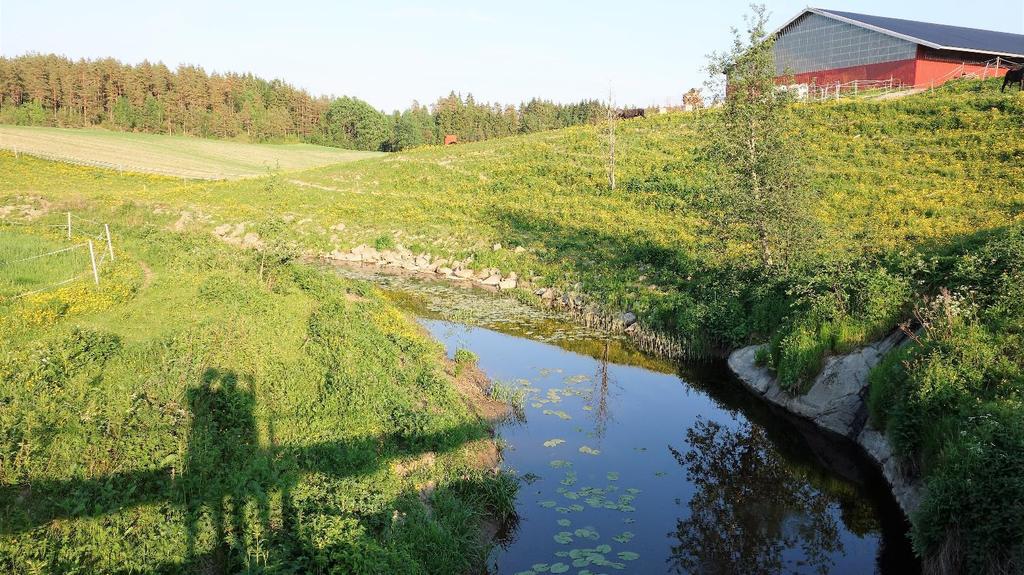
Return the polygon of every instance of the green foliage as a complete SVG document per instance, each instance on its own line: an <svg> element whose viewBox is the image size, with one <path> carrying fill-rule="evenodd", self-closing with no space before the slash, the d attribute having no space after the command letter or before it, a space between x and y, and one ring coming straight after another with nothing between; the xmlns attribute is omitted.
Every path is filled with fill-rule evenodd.
<svg viewBox="0 0 1024 575"><path fill-rule="evenodd" d="M376 249L381 250L391 249L395 247L395 242L393 236L384 234L377 237L373 242Z"/></svg>
<svg viewBox="0 0 1024 575"><path fill-rule="evenodd" d="M456 350L454 356L454 360L457 364L472 365L478 361L478 356L470 350L462 348Z"/></svg>
<svg viewBox="0 0 1024 575"><path fill-rule="evenodd" d="M353 97L342 97L332 102L324 114L325 143L343 148L372 151L382 150L391 135L387 117L382 113L363 101Z"/></svg>
<svg viewBox="0 0 1024 575"><path fill-rule="evenodd" d="M266 254L241 252L204 234L172 233L152 225L119 230L118 265L105 273L101 287L118 295L103 305L82 306L98 295L69 286L39 297L0 302L0 569L1 572L251 572L438 573L469 572L483 563L487 548L478 535L482 518L510 512L516 486L508 477L478 470L474 454L490 440L487 428L471 413L446 377L436 345L370 288L276 255L270 240ZM121 289L123 271L140 274L140 261L153 275L140 290ZM436 484L428 511L419 497L419 482ZM150 212L119 204L121 217L133 220ZM270 220L256 229L272 237L278 224ZM433 464L416 466L422 457Z"/></svg>
<svg viewBox="0 0 1024 575"><path fill-rule="evenodd" d="M708 69L713 77L724 76L726 84L724 102L720 112L701 114L700 130L706 142L704 152L715 175L710 190L711 201L719 205L729 231L750 237L757 246L760 262L766 273L773 273L779 268L786 268L805 253L812 228L813 195L805 184L798 152L801 134L796 130L791 111L792 98L788 92L777 90L775 85L774 42L766 28L768 17L765 6L753 6L754 13L746 22L746 38L734 29L733 45L727 53L711 55Z"/></svg>
<svg viewBox="0 0 1024 575"><path fill-rule="evenodd" d="M947 253L921 272L929 281L948 281L955 291L942 291L919 308L915 317L922 327L910 345L889 355L871 374L869 404L872 422L886 430L897 451L919 468L927 486L927 495L914 521L914 543L923 554L947 557L956 571L978 572L990 569L1017 570L1024 548L1024 509L1012 503L1024 499L1024 404L1024 311L1019 302L1024 286L1024 226L1018 225L965 242Z"/></svg>
<svg viewBox="0 0 1024 575"><path fill-rule="evenodd" d="M799 391L809 384L821 369L828 355L846 353L875 341L894 329L905 316L912 297L910 281L907 277L890 272L884 268L872 268L862 263L857 267L843 266L823 269L802 279L790 291L794 295L792 320L777 331L770 344L768 357L772 359L780 384L785 388Z"/></svg>

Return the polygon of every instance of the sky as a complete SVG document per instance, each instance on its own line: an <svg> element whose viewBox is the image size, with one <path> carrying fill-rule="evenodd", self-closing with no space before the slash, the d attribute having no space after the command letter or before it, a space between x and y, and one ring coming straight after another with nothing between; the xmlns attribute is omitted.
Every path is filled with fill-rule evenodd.
<svg viewBox="0 0 1024 575"><path fill-rule="evenodd" d="M706 54L728 47L730 26L741 26L749 1L552 1L491 2L462 0L429 2L293 0L251 1L177 0L170 2L83 0L0 0L0 55L11 57L31 52L61 54L74 59L112 57L124 62L159 61L173 68L180 64L200 65L208 71L250 72L268 79L279 78L317 95L354 95L385 111L406 107L414 100L427 104L450 92L471 93L477 101L519 103L535 96L562 102L608 98L610 88L618 105L655 105L680 102L683 91L703 85ZM1024 0L861 0L823 0L819 7L1024 34ZM806 0L766 1L774 28L807 7Z"/></svg>

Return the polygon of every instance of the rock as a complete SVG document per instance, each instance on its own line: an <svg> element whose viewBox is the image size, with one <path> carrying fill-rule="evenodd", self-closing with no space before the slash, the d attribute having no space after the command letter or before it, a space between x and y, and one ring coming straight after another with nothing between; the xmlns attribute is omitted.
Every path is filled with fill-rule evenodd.
<svg viewBox="0 0 1024 575"><path fill-rule="evenodd" d="M250 232L244 235L241 240L241 245L244 247L248 247L255 248L263 246L263 243L258 234Z"/></svg>
<svg viewBox="0 0 1024 575"><path fill-rule="evenodd" d="M444 275L446 276L450 275L454 272L451 268L442 266L436 268L436 273L440 275Z"/></svg>
<svg viewBox="0 0 1024 575"><path fill-rule="evenodd" d="M345 230L346 227L344 223L338 223L333 226L330 227L331 230L336 231L341 231Z"/></svg>
<svg viewBox="0 0 1024 575"><path fill-rule="evenodd" d="M224 236L228 235L232 228L232 224L223 224L218 226L213 229L213 234L220 236Z"/></svg>
<svg viewBox="0 0 1024 575"><path fill-rule="evenodd" d="M556 295L555 291L551 288L545 288L541 294L541 299L550 301L555 299Z"/></svg>
<svg viewBox="0 0 1024 575"><path fill-rule="evenodd" d="M420 267L425 267L429 265L430 261L427 257L420 255L415 258L415 264Z"/></svg>
<svg viewBox="0 0 1024 575"><path fill-rule="evenodd" d="M518 276L516 272L510 272L507 277L509 279L514 280L518 280Z"/></svg>
<svg viewBox="0 0 1024 575"><path fill-rule="evenodd" d="M481 281L482 285L494 286L498 286L502 280L500 274L493 274Z"/></svg>
<svg viewBox="0 0 1024 575"><path fill-rule="evenodd" d="M351 249L351 252L355 254L361 254L370 248L364 244L361 244Z"/></svg>
<svg viewBox="0 0 1024 575"><path fill-rule="evenodd" d="M542 297L546 291L546 288L538 288L533 292L535 296Z"/></svg>
<svg viewBox="0 0 1024 575"><path fill-rule="evenodd" d="M620 320L626 328L631 326L636 323L638 318L634 313L630 312L625 312L620 315Z"/></svg>
<svg viewBox="0 0 1024 575"><path fill-rule="evenodd" d="M503 290L507 290L514 289L517 285L517 281L513 278L507 278L502 280L497 284L499 289Z"/></svg>
<svg viewBox="0 0 1024 575"><path fill-rule="evenodd" d="M367 247L363 251L359 253L362 262L375 263L381 259L379 252L375 248Z"/></svg>
<svg viewBox="0 0 1024 575"><path fill-rule="evenodd" d="M458 269L454 271L455 277L462 279L471 279L475 276L473 270L469 269L463 269Z"/></svg>
<svg viewBox="0 0 1024 575"><path fill-rule="evenodd" d="M502 248L502 244L498 243L494 243L496 244L493 244L492 249L494 251L500 251Z"/></svg>
<svg viewBox="0 0 1024 575"><path fill-rule="evenodd" d="M527 251L525 247L521 246L517 246L514 250L515 253L520 254L518 253L523 253Z"/></svg>
<svg viewBox="0 0 1024 575"><path fill-rule="evenodd" d="M756 354L764 346L750 346L735 351L728 357L728 365L745 385L768 401L810 421L819 427L846 437L858 443L879 466L890 485L897 501L908 516L915 511L923 495L923 485L904 470L885 435L873 429L867 421L867 409L865 399L868 389L868 374L884 355L904 341L903 333L897 331L880 341L852 353L829 358L821 372L805 395L793 395L781 388L773 374L768 368L756 365Z"/></svg>

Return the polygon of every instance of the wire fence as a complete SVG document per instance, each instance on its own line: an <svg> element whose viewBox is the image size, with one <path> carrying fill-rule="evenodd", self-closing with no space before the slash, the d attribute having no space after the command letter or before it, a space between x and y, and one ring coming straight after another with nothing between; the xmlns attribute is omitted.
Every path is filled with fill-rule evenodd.
<svg viewBox="0 0 1024 575"><path fill-rule="evenodd" d="M913 90L933 90L951 80L962 78L971 78L984 80L1000 76L1008 70L1020 65L1020 62L999 57L984 62L968 64L962 63L941 76L930 79L926 82L914 84L905 84L899 79L892 77L880 80L856 80L823 84L797 84L789 86L780 86L780 89L793 92L799 100L823 101L846 97L864 96L869 97Z"/></svg>
<svg viewBox="0 0 1024 575"><path fill-rule="evenodd" d="M49 221L18 220L0 217L0 299L15 300L83 280L99 286L103 267L116 259L109 225L66 211L63 224Z"/></svg>

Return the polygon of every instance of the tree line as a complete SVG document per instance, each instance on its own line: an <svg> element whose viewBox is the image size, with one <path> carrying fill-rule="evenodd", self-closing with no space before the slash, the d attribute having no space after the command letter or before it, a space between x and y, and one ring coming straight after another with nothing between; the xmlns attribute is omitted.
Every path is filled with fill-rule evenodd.
<svg viewBox="0 0 1024 575"><path fill-rule="evenodd" d="M30 54L12 58L0 57L0 123L68 127L99 126L114 130L224 138L240 138L255 142L278 141L300 141L350 149L395 151L416 146L442 143L446 135L455 135L461 143L596 122L607 116L607 106L594 99L566 105L536 98L517 106L477 102L471 94L464 96L453 92L427 107L415 102L407 109L386 114L358 98L314 96L281 80L266 80L250 74L208 73L198 66L182 65L173 70L161 63L124 64L112 58L76 61L59 55Z"/></svg>

